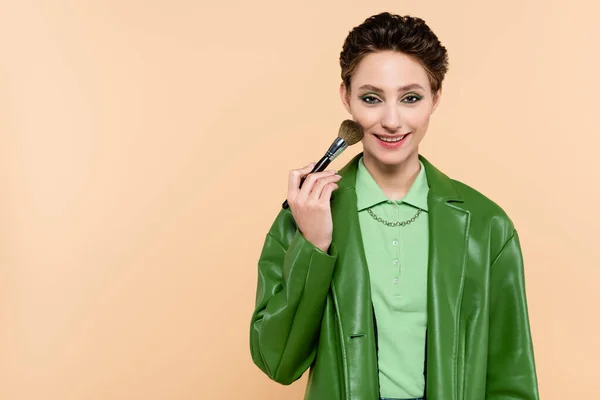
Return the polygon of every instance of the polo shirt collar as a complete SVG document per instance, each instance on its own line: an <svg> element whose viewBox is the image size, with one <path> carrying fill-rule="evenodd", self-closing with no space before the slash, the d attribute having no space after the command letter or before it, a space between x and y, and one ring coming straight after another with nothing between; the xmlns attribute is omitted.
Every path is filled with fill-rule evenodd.
<svg viewBox="0 0 600 400"><path fill-rule="evenodd" d="M356 183L357 205L358 211L361 211L381 203L391 201L378 185L364 165L362 156L358 163L356 177ZM428 211L427 197L429 189L424 165L420 159L420 171L408 192L403 198L395 201L397 204L406 203L418 208Z"/></svg>

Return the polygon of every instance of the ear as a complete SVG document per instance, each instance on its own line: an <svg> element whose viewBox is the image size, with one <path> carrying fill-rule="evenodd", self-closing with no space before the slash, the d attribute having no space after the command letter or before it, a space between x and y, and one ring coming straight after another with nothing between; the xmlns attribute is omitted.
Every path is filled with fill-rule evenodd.
<svg viewBox="0 0 600 400"><path fill-rule="evenodd" d="M340 94L341 100L346 110L351 114L351 111L349 101L349 93L344 82L341 82L340 87Z"/></svg>
<svg viewBox="0 0 600 400"><path fill-rule="evenodd" d="M431 114L433 114L438 106L441 99L442 92L442 88L440 87L436 93L433 98L433 105Z"/></svg>

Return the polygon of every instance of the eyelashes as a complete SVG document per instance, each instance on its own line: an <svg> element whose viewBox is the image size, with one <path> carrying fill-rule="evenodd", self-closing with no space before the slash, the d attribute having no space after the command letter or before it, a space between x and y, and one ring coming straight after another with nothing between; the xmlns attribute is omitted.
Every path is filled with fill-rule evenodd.
<svg viewBox="0 0 600 400"><path fill-rule="evenodd" d="M365 96L360 96L360 99L365 103L370 105L373 104L377 104L381 101L374 96L370 95L363 95Z"/></svg>
<svg viewBox="0 0 600 400"><path fill-rule="evenodd" d="M423 96L421 96L417 94L411 93L404 97L401 101L402 103L409 104L413 104L418 102L423 99ZM380 99L375 96L370 94L365 94L367 95L359 96L359 97L363 102L369 105L373 105L378 104L382 102Z"/></svg>
<svg viewBox="0 0 600 400"><path fill-rule="evenodd" d="M423 99L423 96L421 96L416 94L412 94L407 96L401 101L409 100L407 99L412 98L413 100L406 102L409 104L415 103Z"/></svg>

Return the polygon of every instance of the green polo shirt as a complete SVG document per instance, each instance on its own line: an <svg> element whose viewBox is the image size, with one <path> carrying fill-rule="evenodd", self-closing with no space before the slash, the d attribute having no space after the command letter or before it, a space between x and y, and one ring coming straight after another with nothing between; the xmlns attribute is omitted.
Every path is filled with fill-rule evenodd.
<svg viewBox="0 0 600 400"><path fill-rule="evenodd" d="M356 188L359 219L370 278L373 304L377 323L380 393L382 397L399 398L417 398L423 396L424 386L425 337L427 321L427 278L429 237L427 196L429 189L423 163L417 177L405 197L399 200L393 201L388 198L377 184L366 168L361 157L359 162L356 181ZM405 226L389 227L378 221L367 212L369 208L378 216L389 222L410 220L421 209L421 214L411 223Z"/></svg>

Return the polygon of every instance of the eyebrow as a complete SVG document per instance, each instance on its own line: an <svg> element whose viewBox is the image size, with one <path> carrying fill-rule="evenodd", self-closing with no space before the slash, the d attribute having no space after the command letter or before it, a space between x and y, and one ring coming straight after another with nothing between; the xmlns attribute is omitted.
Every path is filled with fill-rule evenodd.
<svg viewBox="0 0 600 400"><path fill-rule="evenodd" d="M420 85L415 83L399 87L398 90L399 92L408 91L414 89L419 89L426 90ZM385 92L380 88L367 84L362 86L358 88L361 89L365 89L380 93L381 93Z"/></svg>

